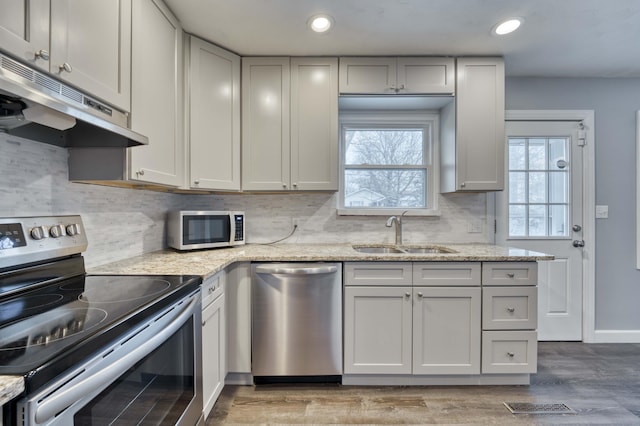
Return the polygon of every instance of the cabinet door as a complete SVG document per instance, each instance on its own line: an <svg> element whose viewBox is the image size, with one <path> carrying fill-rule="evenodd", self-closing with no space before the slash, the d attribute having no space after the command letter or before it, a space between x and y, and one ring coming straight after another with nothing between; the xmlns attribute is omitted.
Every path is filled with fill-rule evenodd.
<svg viewBox="0 0 640 426"><path fill-rule="evenodd" d="M130 111L131 91L131 34L132 0L105 1L101 0L51 0L51 41L50 72L60 78L125 111ZM143 60L153 60L152 52L156 53L158 49L154 48L141 53ZM157 45L162 46L159 39Z"/></svg>
<svg viewBox="0 0 640 426"><path fill-rule="evenodd" d="M41 52L46 56L50 51L49 42L50 27L49 12L49 0L0 0L0 46L4 50L18 59L39 67L47 71L49 70L49 61L40 56L36 56L36 52Z"/></svg>
<svg viewBox="0 0 640 426"><path fill-rule="evenodd" d="M290 110L289 106L290 92L290 69L289 58L243 58L242 63L242 189L247 190L290 190Z"/></svg>
<svg viewBox="0 0 640 426"><path fill-rule="evenodd" d="M400 94L443 94L452 95L455 91L455 70L454 66L455 62L453 58L422 57L399 57L397 60L397 88Z"/></svg>
<svg viewBox="0 0 640 426"><path fill-rule="evenodd" d="M334 58L291 58L291 181L292 189L303 190L338 190L338 61Z"/></svg>
<svg viewBox="0 0 640 426"><path fill-rule="evenodd" d="M240 57L197 38L190 36L190 50L188 102L189 166L190 181L188 186L195 189L240 190Z"/></svg>
<svg viewBox="0 0 640 426"><path fill-rule="evenodd" d="M202 311L202 358L203 408L204 418L208 416L222 390L226 373L226 344L225 297L224 293Z"/></svg>
<svg viewBox="0 0 640 426"><path fill-rule="evenodd" d="M504 83L504 64L502 58L457 58L456 120L456 152L457 190L468 191L497 191L504 189L504 154L505 148L504 115L505 96Z"/></svg>
<svg viewBox="0 0 640 426"><path fill-rule="evenodd" d="M340 58L339 77L339 90L341 94L395 94L397 76L396 73L396 57L344 57Z"/></svg>
<svg viewBox="0 0 640 426"><path fill-rule="evenodd" d="M413 292L414 305L413 310L413 374L480 374L481 300L481 288L414 287Z"/></svg>
<svg viewBox="0 0 640 426"><path fill-rule="evenodd" d="M345 287L344 307L344 374L411 374L412 325L411 287Z"/></svg>
<svg viewBox="0 0 640 426"><path fill-rule="evenodd" d="M133 82L131 124L133 130L149 137L149 145L129 148L130 162L130 179L172 186L181 186L184 180L184 138L182 132L182 30L178 22L162 2L151 0L135 0L133 11L133 34L132 43L133 59L132 78Z"/></svg>

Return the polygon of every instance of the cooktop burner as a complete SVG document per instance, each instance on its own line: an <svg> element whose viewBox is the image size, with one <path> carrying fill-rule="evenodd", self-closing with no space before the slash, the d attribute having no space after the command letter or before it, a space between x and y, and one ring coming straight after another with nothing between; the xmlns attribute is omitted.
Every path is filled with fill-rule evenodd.
<svg viewBox="0 0 640 426"><path fill-rule="evenodd" d="M0 302L0 374L24 374L45 364L50 360L71 349L76 350L78 346L87 344L87 351L100 349L87 343L96 339L121 323L135 321L150 315L165 305L157 301L174 300L168 296L182 292L182 287L200 277L186 276L137 276L115 275L85 275L64 280L17 295Z"/></svg>

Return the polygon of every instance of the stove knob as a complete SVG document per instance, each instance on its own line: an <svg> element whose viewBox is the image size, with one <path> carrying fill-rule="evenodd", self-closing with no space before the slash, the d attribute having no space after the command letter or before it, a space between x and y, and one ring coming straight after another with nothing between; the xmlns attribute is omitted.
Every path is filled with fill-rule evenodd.
<svg viewBox="0 0 640 426"><path fill-rule="evenodd" d="M74 236L80 234L80 228L78 224L71 224L66 226L66 231L67 235L72 236Z"/></svg>
<svg viewBox="0 0 640 426"><path fill-rule="evenodd" d="M47 236L46 228L43 226L38 226L31 229L30 232L31 237L36 240L40 240L46 238Z"/></svg>
<svg viewBox="0 0 640 426"><path fill-rule="evenodd" d="M49 233L51 237L55 238L59 238L65 235L65 229L63 225L57 224L59 225L54 225L49 228Z"/></svg>
<svg viewBox="0 0 640 426"><path fill-rule="evenodd" d="M46 343L46 337L43 335L38 335L32 339L32 344L35 345L41 345Z"/></svg>

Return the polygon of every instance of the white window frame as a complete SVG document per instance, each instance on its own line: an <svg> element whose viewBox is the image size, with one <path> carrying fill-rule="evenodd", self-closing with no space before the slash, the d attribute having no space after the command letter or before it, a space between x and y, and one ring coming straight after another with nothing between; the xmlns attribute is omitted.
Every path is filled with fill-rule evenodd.
<svg viewBox="0 0 640 426"><path fill-rule="evenodd" d="M406 216L440 216L438 205L439 187L439 114L435 112L397 111L374 111L360 112L350 111L340 113L339 126L340 130L339 181L339 189L337 214L343 216L378 216L399 215L406 211ZM425 130L423 142L423 154L427 185L425 185L426 194L425 198L428 208L378 208L374 207L362 208L345 208L345 184L344 180L345 172L345 150L344 135L346 130L365 127L369 125L373 128L378 127L388 128L399 127L423 128Z"/></svg>

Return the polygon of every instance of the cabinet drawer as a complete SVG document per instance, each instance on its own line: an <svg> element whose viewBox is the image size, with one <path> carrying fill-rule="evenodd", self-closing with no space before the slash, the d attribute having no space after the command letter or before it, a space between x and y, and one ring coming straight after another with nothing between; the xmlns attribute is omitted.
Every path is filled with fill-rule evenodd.
<svg viewBox="0 0 640 426"><path fill-rule="evenodd" d="M417 262L413 264L413 281L414 285L425 286L479 286L481 282L481 263L445 262Z"/></svg>
<svg viewBox="0 0 640 426"><path fill-rule="evenodd" d="M528 329L535 330L537 327L537 287L526 286L528 287L487 287L483 288L483 329L488 330L501 330Z"/></svg>
<svg viewBox="0 0 640 426"><path fill-rule="evenodd" d="M482 347L482 373L535 373L537 369L537 331L484 331L482 334L483 338Z"/></svg>
<svg viewBox="0 0 640 426"><path fill-rule="evenodd" d="M482 284L486 286L497 285L537 285L537 263L533 262L497 262L499 263L484 262L482 265Z"/></svg>
<svg viewBox="0 0 640 426"><path fill-rule="evenodd" d="M205 308L212 302L220 295L224 293L224 284L226 280L226 272L223 270L210 277L205 279L202 285L202 307Z"/></svg>
<svg viewBox="0 0 640 426"><path fill-rule="evenodd" d="M351 262L344 264L344 285L389 286L412 286L412 264L409 262Z"/></svg>

